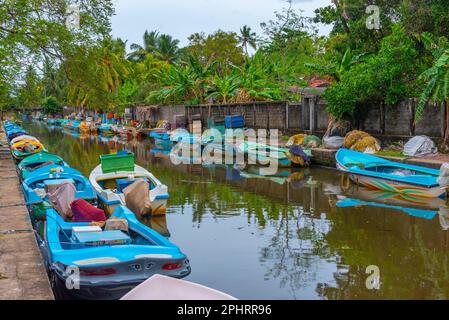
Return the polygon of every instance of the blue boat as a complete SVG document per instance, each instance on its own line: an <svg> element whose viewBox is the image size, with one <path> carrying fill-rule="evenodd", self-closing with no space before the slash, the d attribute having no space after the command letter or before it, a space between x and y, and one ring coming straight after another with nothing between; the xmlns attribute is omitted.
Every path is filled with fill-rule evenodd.
<svg viewBox="0 0 449 320"><path fill-rule="evenodd" d="M26 158L19 163L17 167L18 175L22 180L27 178L31 173L44 166L54 164L60 166L68 167L68 164L60 157L54 154L49 153L46 151L42 151L38 153L30 156Z"/></svg>
<svg viewBox="0 0 449 320"><path fill-rule="evenodd" d="M98 126L97 129L98 134L105 136L111 136L115 135L114 128L109 124L102 124Z"/></svg>
<svg viewBox="0 0 449 320"><path fill-rule="evenodd" d="M134 214L124 206L119 206L111 218L126 220L128 227L124 230L103 230L99 228L95 230L87 223L73 223L64 221L55 210L50 208L46 211L47 221L45 228L45 238L38 240L49 272L51 284L56 290L57 294L82 299L117 299L142 282L156 274L161 274L177 278L182 278L190 274L191 270L189 262L186 256L180 249L158 233L138 221ZM66 283L75 272L78 277L79 289L67 290Z"/></svg>
<svg viewBox="0 0 449 320"><path fill-rule="evenodd" d="M6 131L6 134L9 141L10 141L19 136L24 135L28 135L28 132L20 128L15 128L9 131Z"/></svg>
<svg viewBox="0 0 449 320"><path fill-rule="evenodd" d="M149 136L152 138L165 141L170 141L170 133L164 130L156 130L158 131L154 131L150 132Z"/></svg>
<svg viewBox="0 0 449 320"><path fill-rule="evenodd" d="M441 171L424 167L395 162L378 157L346 149L341 149L336 153L337 168L342 171L349 174L350 178L356 183L372 189L405 194L409 196L417 197L430 198L445 197L447 186L439 186L438 180Z"/></svg>
<svg viewBox="0 0 449 320"><path fill-rule="evenodd" d="M79 171L69 167L52 164L38 169L30 173L26 179L22 182L21 187L24 195L25 201L28 206L41 203L49 200L44 190L52 185L66 181L72 182L76 188L76 199L82 198L88 200L96 200L96 195L92 187L87 178L82 175Z"/></svg>

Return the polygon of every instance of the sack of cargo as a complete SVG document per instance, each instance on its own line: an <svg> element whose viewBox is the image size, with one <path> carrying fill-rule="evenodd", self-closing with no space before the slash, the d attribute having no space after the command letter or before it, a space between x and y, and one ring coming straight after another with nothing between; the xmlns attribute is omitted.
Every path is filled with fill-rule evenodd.
<svg viewBox="0 0 449 320"><path fill-rule="evenodd" d="M151 204L149 200L149 185L146 181L142 180L138 180L127 187L123 191L126 205L137 217L141 217L151 215L152 210Z"/></svg>
<svg viewBox="0 0 449 320"><path fill-rule="evenodd" d="M128 228L129 228L128 222L126 219L111 217L111 218L107 220L104 229L105 231L109 231L118 230L126 232L128 232Z"/></svg>
<svg viewBox="0 0 449 320"><path fill-rule="evenodd" d="M70 204L73 216L72 221L75 222L95 222L106 221L107 219L105 215L104 211L92 205L85 200L81 198L74 201Z"/></svg>
<svg viewBox="0 0 449 320"><path fill-rule="evenodd" d="M324 137L323 140L323 147L327 149L335 149L333 150L339 149L343 146L344 142L344 137L336 136L333 136L329 137Z"/></svg>
<svg viewBox="0 0 449 320"><path fill-rule="evenodd" d="M75 198L76 193L76 189L72 182L65 182L60 185L53 191L48 192L48 196L49 200L53 205L56 210L61 216L65 221L70 220L72 216L72 212L70 204Z"/></svg>
<svg viewBox="0 0 449 320"><path fill-rule="evenodd" d="M441 166L439 176L437 180L438 184L442 187L449 187L449 163L443 163Z"/></svg>
<svg viewBox="0 0 449 320"><path fill-rule="evenodd" d="M429 137L423 135L421 136L416 136L409 140L404 146L404 152L403 150L404 155L409 156L423 156L433 154L437 154L438 150L435 144Z"/></svg>

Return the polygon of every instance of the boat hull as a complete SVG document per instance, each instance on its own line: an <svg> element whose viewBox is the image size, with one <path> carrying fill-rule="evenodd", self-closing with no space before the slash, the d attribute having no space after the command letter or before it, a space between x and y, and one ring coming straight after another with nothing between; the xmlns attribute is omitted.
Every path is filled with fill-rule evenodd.
<svg viewBox="0 0 449 320"><path fill-rule="evenodd" d="M406 195L410 197L433 198L443 197L446 195L446 191L439 186L434 187L430 188L421 187L416 185L409 184L402 182L389 180L385 179L366 176L355 174L350 173L341 163L337 163L337 168L342 171L348 174L351 180L355 183L362 186L375 190L381 190L391 192L398 193Z"/></svg>

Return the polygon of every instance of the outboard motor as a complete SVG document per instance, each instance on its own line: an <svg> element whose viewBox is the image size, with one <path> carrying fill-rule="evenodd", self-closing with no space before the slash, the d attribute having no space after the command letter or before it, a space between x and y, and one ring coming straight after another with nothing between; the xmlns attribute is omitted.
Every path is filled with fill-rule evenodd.
<svg viewBox="0 0 449 320"><path fill-rule="evenodd" d="M440 187L445 188L447 189L449 186L449 163L443 163L440 169L440 173L438 178L437 181L440 186Z"/></svg>

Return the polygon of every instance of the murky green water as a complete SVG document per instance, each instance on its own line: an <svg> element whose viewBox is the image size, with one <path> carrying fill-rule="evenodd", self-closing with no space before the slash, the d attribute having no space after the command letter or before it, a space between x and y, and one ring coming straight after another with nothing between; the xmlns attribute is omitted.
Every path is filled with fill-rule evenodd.
<svg viewBox="0 0 449 320"><path fill-rule="evenodd" d="M288 172L284 177L266 178L224 167L205 168L200 165L173 166L168 156L154 150L149 141L125 143L101 141L98 137L75 137L39 124L24 124L25 128L44 143L49 151L60 155L72 166L87 175L98 163L99 155L124 148L136 154L138 163L152 172L169 187L170 197L165 227L163 220L157 228L168 228L171 240L182 248L189 257L192 265L192 273L187 279L221 290L242 299L434 299L449 299L449 240L446 228L445 204L439 202L423 205L408 205L395 198L383 200L387 205L418 208L426 211L404 211L365 205L356 207L338 208L337 202L349 197L358 201L377 201L385 196L348 185L339 172L333 170L314 168L296 172ZM368 266L376 266L380 273L380 289L369 290L366 285Z"/></svg>

